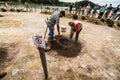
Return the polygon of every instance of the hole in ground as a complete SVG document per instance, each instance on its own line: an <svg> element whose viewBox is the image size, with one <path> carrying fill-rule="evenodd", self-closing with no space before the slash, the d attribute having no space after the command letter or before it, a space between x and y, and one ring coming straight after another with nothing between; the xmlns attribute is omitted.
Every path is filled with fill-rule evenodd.
<svg viewBox="0 0 120 80"><path fill-rule="evenodd" d="M67 48L65 48L58 43L57 41L60 37L61 39L61 36L57 36L56 40L55 40L51 42L50 41L51 49L51 50L55 51L54 50L60 55L66 57L75 57L79 55L81 51L82 47L82 43L80 42L77 43L73 42L72 41L72 46L71 46ZM66 37L66 39L67 39L67 38Z"/></svg>

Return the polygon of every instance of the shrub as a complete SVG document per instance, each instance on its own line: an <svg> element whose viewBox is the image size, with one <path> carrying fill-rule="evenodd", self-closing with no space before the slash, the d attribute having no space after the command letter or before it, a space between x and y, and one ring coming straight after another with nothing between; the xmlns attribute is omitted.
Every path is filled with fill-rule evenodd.
<svg viewBox="0 0 120 80"><path fill-rule="evenodd" d="M109 19L107 19L106 22L108 26L113 27L114 23L114 21Z"/></svg>
<svg viewBox="0 0 120 80"><path fill-rule="evenodd" d="M117 26L120 27L120 22L117 22Z"/></svg>
<svg viewBox="0 0 120 80"><path fill-rule="evenodd" d="M5 17L2 15L0 15L0 17Z"/></svg>
<svg viewBox="0 0 120 80"><path fill-rule="evenodd" d="M78 15L75 14L74 13L72 18L74 19L78 19Z"/></svg>
<svg viewBox="0 0 120 80"><path fill-rule="evenodd" d="M50 8L51 7L46 7L44 8L49 10Z"/></svg>
<svg viewBox="0 0 120 80"><path fill-rule="evenodd" d="M72 18L72 14L66 14L65 17L70 18Z"/></svg>
<svg viewBox="0 0 120 80"><path fill-rule="evenodd" d="M53 13L51 12L44 11L40 12L43 14L47 14L51 15Z"/></svg>
<svg viewBox="0 0 120 80"><path fill-rule="evenodd" d="M69 9L64 9L67 10Z"/></svg>
<svg viewBox="0 0 120 80"><path fill-rule="evenodd" d="M105 21L105 19L101 18L100 21L104 23Z"/></svg>
<svg viewBox="0 0 120 80"><path fill-rule="evenodd" d="M22 10L18 9L17 8L17 12L20 12Z"/></svg>
<svg viewBox="0 0 120 80"><path fill-rule="evenodd" d="M87 20L89 22L90 22L94 23L96 20L97 19L88 17Z"/></svg>
<svg viewBox="0 0 120 80"><path fill-rule="evenodd" d="M82 20L86 20L86 17L84 16L81 17Z"/></svg>
<svg viewBox="0 0 120 80"><path fill-rule="evenodd" d="M9 10L13 12L16 10L12 8Z"/></svg>
<svg viewBox="0 0 120 80"><path fill-rule="evenodd" d="M3 12L6 12L7 10L8 9L1 8L2 13Z"/></svg>
<svg viewBox="0 0 120 80"><path fill-rule="evenodd" d="M88 22L97 24L98 25L102 24L100 20L96 18L92 18L88 17L87 20Z"/></svg>

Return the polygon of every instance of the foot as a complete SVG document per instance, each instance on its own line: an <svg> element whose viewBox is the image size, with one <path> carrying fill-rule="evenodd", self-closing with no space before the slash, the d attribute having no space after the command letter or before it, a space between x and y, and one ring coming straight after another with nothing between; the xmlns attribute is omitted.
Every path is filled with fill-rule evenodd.
<svg viewBox="0 0 120 80"><path fill-rule="evenodd" d="M54 41L54 37L53 40L50 36L48 39L49 43L50 41Z"/></svg>
<svg viewBox="0 0 120 80"><path fill-rule="evenodd" d="M6 76L7 73L5 72L1 73L0 74L0 79Z"/></svg>

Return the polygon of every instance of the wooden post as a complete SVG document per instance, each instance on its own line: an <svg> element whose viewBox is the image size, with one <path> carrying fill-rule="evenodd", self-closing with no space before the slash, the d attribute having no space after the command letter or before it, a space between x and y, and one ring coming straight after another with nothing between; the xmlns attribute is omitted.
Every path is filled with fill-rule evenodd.
<svg viewBox="0 0 120 80"><path fill-rule="evenodd" d="M44 38L43 40L42 36L36 36L38 35L32 37L33 41L33 42L37 47L37 48L39 51L41 61L44 73L45 77L45 80L49 79L48 78L47 64L46 63L45 50L46 44Z"/></svg>
<svg viewBox="0 0 120 80"><path fill-rule="evenodd" d="M45 49L43 48L38 47L38 48L40 55L41 60L43 69L44 70L45 80L49 79L48 78L48 74L46 61L45 53Z"/></svg>

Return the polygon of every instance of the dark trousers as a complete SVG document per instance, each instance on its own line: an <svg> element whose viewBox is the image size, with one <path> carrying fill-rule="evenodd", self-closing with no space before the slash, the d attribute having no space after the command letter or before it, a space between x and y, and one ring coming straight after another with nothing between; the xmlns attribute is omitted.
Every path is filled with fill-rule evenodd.
<svg viewBox="0 0 120 80"><path fill-rule="evenodd" d="M105 12L100 12L100 13L98 17L98 18L102 18L102 17L104 13Z"/></svg>
<svg viewBox="0 0 120 80"><path fill-rule="evenodd" d="M105 14L105 19L107 19L110 12L111 11L107 11Z"/></svg>
<svg viewBox="0 0 120 80"><path fill-rule="evenodd" d="M75 42L79 41L78 40L79 34L80 33L82 29L78 30L80 31L75 32L77 31L71 31L70 34L70 39L72 39L74 33L76 32L76 33Z"/></svg>
<svg viewBox="0 0 120 80"><path fill-rule="evenodd" d="M54 36L54 26L48 26L50 33L49 31L50 38L53 42Z"/></svg>

